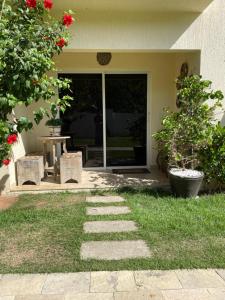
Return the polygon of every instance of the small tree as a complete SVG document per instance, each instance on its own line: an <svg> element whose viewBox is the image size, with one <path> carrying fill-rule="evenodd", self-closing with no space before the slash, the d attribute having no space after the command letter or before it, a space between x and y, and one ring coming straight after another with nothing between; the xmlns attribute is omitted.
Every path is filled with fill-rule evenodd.
<svg viewBox="0 0 225 300"><path fill-rule="evenodd" d="M55 71L53 56L62 52L63 47L67 45L69 37L67 27L71 25L73 20L71 11L65 13L61 20L57 20L50 15L50 11L53 5L52 0L0 0L0 102L0 164L9 164L12 144L16 142L18 133L32 128L34 121L37 125L45 115L49 116L52 112L60 110L64 111L69 102L72 98L66 96L62 99L52 100L57 94L57 89L69 89L69 80L61 80L45 75L50 71ZM26 116L22 116L18 117L14 115L14 108L20 105L28 106L42 98L48 105L33 112L33 119L29 120Z"/></svg>
<svg viewBox="0 0 225 300"><path fill-rule="evenodd" d="M209 143L211 139L212 133L211 129L214 116L215 109L221 105L221 100L223 99L223 95L221 91L211 91L211 81L203 80L201 76L195 75L181 79L180 85L182 88L178 91L178 95L180 103L180 109L176 112L171 112L166 109L166 114L162 121L163 129L153 135L157 142L159 150L167 154L168 158L169 167L186 168L195 168L199 162L198 155L201 148ZM211 99L213 103L210 106L207 101Z"/></svg>

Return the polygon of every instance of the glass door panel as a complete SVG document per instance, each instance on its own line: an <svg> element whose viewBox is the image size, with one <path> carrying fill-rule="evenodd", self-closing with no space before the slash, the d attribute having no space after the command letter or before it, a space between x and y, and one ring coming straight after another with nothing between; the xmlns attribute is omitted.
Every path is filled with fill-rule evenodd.
<svg viewBox="0 0 225 300"><path fill-rule="evenodd" d="M104 167L103 152L103 107L102 98L103 100L102 91L102 74L60 74L59 78L67 78L71 80L71 95L75 99L71 103L71 107L68 108L64 114L61 114L61 118L63 122L62 129L62 135L70 136L71 138L67 143L67 147L68 151L82 151L83 157L83 167ZM62 91L59 96L63 96Z"/></svg>
<svg viewBox="0 0 225 300"><path fill-rule="evenodd" d="M147 109L147 74L106 74L105 77L106 112L106 156L107 166L113 167L114 166L142 166L146 165L146 139Z"/></svg>

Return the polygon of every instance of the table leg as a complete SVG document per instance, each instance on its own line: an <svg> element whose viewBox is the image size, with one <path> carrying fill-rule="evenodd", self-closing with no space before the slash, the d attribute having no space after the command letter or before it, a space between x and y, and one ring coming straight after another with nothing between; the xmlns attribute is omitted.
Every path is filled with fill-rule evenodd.
<svg viewBox="0 0 225 300"><path fill-rule="evenodd" d="M63 143L63 149L64 153L67 153L66 142L66 140L64 140Z"/></svg>
<svg viewBox="0 0 225 300"><path fill-rule="evenodd" d="M54 174L54 178L56 181L57 177L57 166L56 151L56 144L54 143L52 144L53 148L52 150L53 150L52 154L53 156L53 160Z"/></svg>
<svg viewBox="0 0 225 300"><path fill-rule="evenodd" d="M43 154L44 162L45 176L47 176L47 173L46 168L48 167L47 158L47 147L46 143L43 143Z"/></svg>

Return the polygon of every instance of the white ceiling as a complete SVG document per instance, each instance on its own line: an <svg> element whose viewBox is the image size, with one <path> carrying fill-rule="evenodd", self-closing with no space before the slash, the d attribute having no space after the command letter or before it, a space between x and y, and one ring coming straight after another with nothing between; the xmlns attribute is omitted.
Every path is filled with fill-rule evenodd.
<svg viewBox="0 0 225 300"><path fill-rule="evenodd" d="M56 10L57 9L61 9L66 10L70 9L77 10L86 10L86 9L95 11L99 10L106 11L104 10L129 11L141 11L176 12L180 11L197 12L201 12L214 0L54 0Z"/></svg>

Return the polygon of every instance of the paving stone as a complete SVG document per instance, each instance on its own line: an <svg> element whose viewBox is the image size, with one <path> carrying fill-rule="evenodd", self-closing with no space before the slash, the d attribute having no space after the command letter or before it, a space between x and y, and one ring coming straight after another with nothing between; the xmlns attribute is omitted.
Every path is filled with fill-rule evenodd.
<svg viewBox="0 0 225 300"><path fill-rule="evenodd" d="M134 273L136 281L137 286L141 289L178 289L182 288L182 287L175 272L173 271L135 271Z"/></svg>
<svg viewBox="0 0 225 300"><path fill-rule="evenodd" d="M152 291L147 291L129 292L116 292L114 295L114 299L117 300L164 300L164 299L161 292L158 290L150 290Z"/></svg>
<svg viewBox="0 0 225 300"><path fill-rule="evenodd" d="M224 300L225 298L225 288L209 288L208 290L209 294L217 300Z"/></svg>
<svg viewBox="0 0 225 300"><path fill-rule="evenodd" d="M208 292L207 289L180 289L178 290L163 290L162 293L165 299L166 300L212 300L209 298L210 296Z"/></svg>
<svg viewBox="0 0 225 300"><path fill-rule="evenodd" d="M65 300L114 300L113 293L81 293L83 294L67 295L65 296Z"/></svg>
<svg viewBox="0 0 225 300"><path fill-rule="evenodd" d="M84 225L84 232L87 233L102 233L121 232L127 232L139 230L138 229L134 221L94 221L92 222L86 222Z"/></svg>
<svg viewBox="0 0 225 300"><path fill-rule="evenodd" d="M104 207L87 207L86 210L87 215L114 215L127 214L131 212L131 211L128 207L124 206L108 206Z"/></svg>
<svg viewBox="0 0 225 300"><path fill-rule="evenodd" d="M225 269L219 269L215 271L219 274L220 278L221 276L224 281L225 281Z"/></svg>
<svg viewBox="0 0 225 300"><path fill-rule="evenodd" d="M28 296L17 296L16 295L15 300L65 300L65 299L64 295L30 295Z"/></svg>
<svg viewBox="0 0 225 300"><path fill-rule="evenodd" d="M86 197L86 202L91 203L117 203L126 201L125 199L119 196L93 196L89 197Z"/></svg>
<svg viewBox="0 0 225 300"><path fill-rule="evenodd" d="M225 281L213 270L177 270L176 273L184 289L185 288L193 289L196 288L210 288L225 287Z"/></svg>
<svg viewBox="0 0 225 300"><path fill-rule="evenodd" d="M0 281L0 296L4 296L25 295L29 295L40 294L45 280L46 280L47 276L46 274L40 275L36 274L18 275L10 274L12 275L3 275L1 280Z"/></svg>
<svg viewBox="0 0 225 300"><path fill-rule="evenodd" d="M135 258L146 257L150 257L151 255L149 249L144 241L140 240L133 241L96 241L84 242L81 247L81 258L85 260L89 259L108 260L115 260Z"/></svg>
<svg viewBox="0 0 225 300"><path fill-rule="evenodd" d="M93 292L101 292L105 293L107 292L126 291L130 291L137 290L137 289L134 278L133 272L129 271L121 271L117 272L92 272L91 275L91 286L90 291Z"/></svg>
<svg viewBox="0 0 225 300"><path fill-rule="evenodd" d="M55 274L49 274L47 278L42 291L42 294L53 294L58 295L56 294L73 293L82 293L89 292L90 284L90 273L86 272L87 273L83 272L84 273L77 273Z"/></svg>

